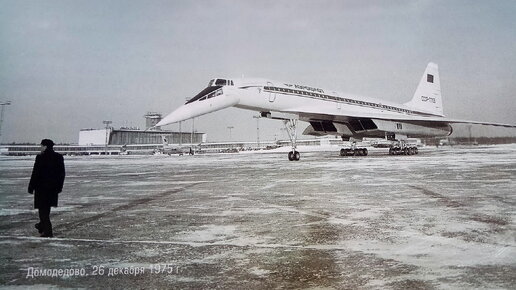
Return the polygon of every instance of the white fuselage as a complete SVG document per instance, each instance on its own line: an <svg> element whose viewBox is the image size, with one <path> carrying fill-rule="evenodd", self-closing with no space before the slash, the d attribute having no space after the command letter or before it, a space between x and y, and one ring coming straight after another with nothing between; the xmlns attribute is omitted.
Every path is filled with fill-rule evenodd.
<svg viewBox="0 0 516 290"><path fill-rule="evenodd" d="M419 124L412 124L406 121L407 116L439 117L426 112L416 111L404 105L371 98L362 97L306 86L262 79L239 79L222 86L213 86L213 90L204 89L209 93L204 97L199 95L164 118L158 125L164 125L181 121L233 106L238 108L261 112L275 112L293 115L297 119L309 122L333 122L336 130L313 132L308 128L306 134L319 135L367 136L384 137L386 132L416 137L425 136L439 136L448 135L451 129L447 123L428 126L423 126ZM367 128L350 127L349 120L356 118L366 118L373 120L375 126Z"/></svg>
<svg viewBox="0 0 516 290"><path fill-rule="evenodd" d="M356 96L310 87L263 80L259 85L256 81L252 81L253 86L246 84L246 80L241 80L244 84L244 88L232 87L223 87L224 95L232 95L239 98L239 102L234 106L239 108L248 109L256 111L295 111L295 109L307 109L311 108L321 114L337 116L348 116L370 114L381 116L395 116L411 114L414 115L430 115L424 112L419 112L412 110L404 105L366 97Z"/></svg>
<svg viewBox="0 0 516 290"><path fill-rule="evenodd" d="M209 82L208 86L184 105L168 115L156 125L161 126L185 120L233 106L239 108L260 112L261 117L284 120L295 126L299 119L310 123L303 133L311 135L340 135L344 139L348 137L385 137L390 140L401 141L409 137L448 136L452 131L451 123L479 124L514 128L516 125L486 122L451 119L444 116L439 73L437 64L429 62L410 101L401 104L354 95L340 93L315 87L263 79L214 79Z"/></svg>

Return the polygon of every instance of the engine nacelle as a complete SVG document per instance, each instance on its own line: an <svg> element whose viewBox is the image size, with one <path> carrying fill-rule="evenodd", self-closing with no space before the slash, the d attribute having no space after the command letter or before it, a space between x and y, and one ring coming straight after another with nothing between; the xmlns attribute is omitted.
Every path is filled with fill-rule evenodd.
<svg viewBox="0 0 516 290"><path fill-rule="evenodd" d="M341 135L349 136L353 136L353 133L346 125L329 121L311 121L309 126L303 131L303 135L322 136L328 135L332 135L343 136Z"/></svg>
<svg viewBox="0 0 516 290"><path fill-rule="evenodd" d="M431 122L414 124L407 122L400 122L383 120L373 119L372 120L376 125L379 131L387 132L388 134L395 135L405 136L417 138L430 137L443 136L447 136L451 134L453 130L451 126L447 123L442 122L442 123Z"/></svg>

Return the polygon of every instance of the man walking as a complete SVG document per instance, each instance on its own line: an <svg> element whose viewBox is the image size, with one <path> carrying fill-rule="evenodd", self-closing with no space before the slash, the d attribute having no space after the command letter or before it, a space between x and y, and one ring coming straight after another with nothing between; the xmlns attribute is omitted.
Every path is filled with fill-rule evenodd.
<svg viewBox="0 0 516 290"><path fill-rule="evenodd" d="M42 139L40 148L41 153L37 155L33 169L28 189L29 194L34 194L34 208L39 209L39 214L40 222L35 225L42 237L53 237L52 226L49 215L51 207L57 207L58 203L58 195L62 190L65 177L65 170L63 158L61 154L57 153L53 150L54 142L48 139Z"/></svg>

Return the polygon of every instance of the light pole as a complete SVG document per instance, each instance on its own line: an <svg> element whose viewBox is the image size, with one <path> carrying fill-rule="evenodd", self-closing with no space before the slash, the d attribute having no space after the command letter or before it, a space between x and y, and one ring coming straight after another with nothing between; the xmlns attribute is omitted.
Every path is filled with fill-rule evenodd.
<svg viewBox="0 0 516 290"><path fill-rule="evenodd" d="M229 141L233 141L232 140L231 130L235 127L231 126L226 127L229 129L229 134L230 136Z"/></svg>
<svg viewBox="0 0 516 290"><path fill-rule="evenodd" d="M1 107L0 122L0 137L1 135L1 130L4 116L4 112L5 106L10 105L11 105L11 102L9 101L5 101L7 102L2 102L0 103Z"/></svg>
<svg viewBox="0 0 516 290"><path fill-rule="evenodd" d="M180 137L179 146L182 146L182 140L183 142L182 135L183 137L182 130L182 121L180 121L179 124ZM189 103L187 102L191 99L187 97L185 99L186 104L187 103Z"/></svg>
<svg viewBox="0 0 516 290"><path fill-rule="evenodd" d="M192 118L192 127L190 147L190 153L188 154L193 155L194 155L194 149L193 144L194 138L195 122L195 118Z"/></svg>
<svg viewBox="0 0 516 290"><path fill-rule="evenodd" d="M109 125L113 122L109 120L104 120L103 123L104 124L106 125L106 130L105 147L105 155L107 155L108 145L108 133Z"/></svg>
<svg viewBox="0 0 516 290"><path fill-rule="evenodd" d="M262 117L259 115L257 116L253 116L253 118L257 119L257 146L259 150L260 148L259 132L259 119Z"/></svg>
<svg viewBox="0 0 516 290"><path fill-rule="evenodd" d="M193 144L194 137L195 123L195 118L192 118L192 125L191 140L191 144Z"/></svg>
<svg viewBox="0 0 516 290"><path fill-rule="evenodd" d="M179 124L179 146L183 145L182 144L182 121L180 121Z"/></svg>

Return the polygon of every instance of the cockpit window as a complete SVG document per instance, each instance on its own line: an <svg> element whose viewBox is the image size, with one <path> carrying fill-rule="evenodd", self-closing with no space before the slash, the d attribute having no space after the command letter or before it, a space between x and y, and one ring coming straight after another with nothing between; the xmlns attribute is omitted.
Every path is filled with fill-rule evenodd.
<svg viewBox="0 0 516 290"><path fill-rule="evenodd" d="M222 86L227 85L227 80L223 79L217 79L215 83L215 85L219 85Z"/></svg>
<svg viewBox="0 0 516 290"><path fill-rule="evenodd" d="M213 79L209 82L208 86L217 86L234 85L233 81L232 80L220 79Z"/></svg>
<svg viewBox="0 0 516 290"><path fill-rule="evenodd" d="M222 86L209 86L203 90L194 97L187 101L186 104L188 104L199 100L203 100L217 96L222 94L222 89L221 91Z"/></svg>

